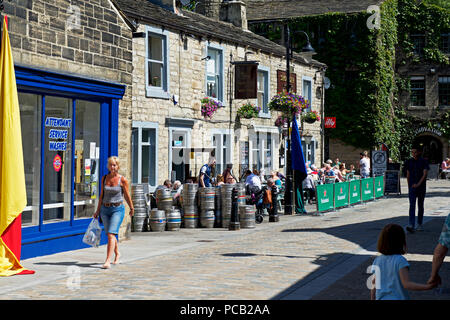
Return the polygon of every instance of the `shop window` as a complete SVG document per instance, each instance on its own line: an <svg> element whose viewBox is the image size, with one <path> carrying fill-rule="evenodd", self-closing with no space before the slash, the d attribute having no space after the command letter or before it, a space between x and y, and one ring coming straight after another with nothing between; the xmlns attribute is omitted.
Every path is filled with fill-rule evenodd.
<svg viewBox="0 0 450 320"><path fill-rule="evenodd" d="M444 106L450 106L450 76L443 76L438 78L440 79L438 80L439 84L439 105Z"/></svg>
<svg viewBox="0 0 450 320"><path fill-rule="evenodd" d="M309 105L308 109L305 111L311 111L312 101L312 78L303 76L302 79L303 84L302 85L302 95L304 99L308 101Z"/></svg>
<svg viewBox="0 0 450 320"><path fill-rule="evenodd" d="M43 197L43 218L44 222L51 222L57 220L70 220L71 191L72 157L72 100L70 99L53 96L45 96L44 138L44 174Z"/></svg>
<svg viewBox="0 0 450 320"><path fill-rule="evenodd" d="M146 52L146 89L148 97L163 98L169 98L168 93L169 76L168 59L168 32L157 28L147 27Z"/></svg>
<svg viewBox="0 0 450 320"><path fill-rule="evenodd" d="M157 187L157 178L158 168L157 164L158 154L157 140L158 134L157 130L158 126L157 124L148 122L134 122L132 132L132 183L147 184L151 187Z"/></svg>
<svg viewBox="0 0 450 320"><path fill-rule="evenodd" d="M269 73L267 68L259 67L258 73L257 76L257 103L258 105L261 109L259 116L262 117L270 117L270 114L268 106L269 92Z"/></svg>
<svg viewBox="0 0 450 320"><path fill-rule="evenodd" d="M300 143L302 143L303 154L305 161L305 163L307 163L310 165L315 163L315 157L316 141L314 140L310 141L312 142L307 143L304 140Z"/></svg>
<svg viewBox="0 0 450 320"><path fill-rule="evenodd" d="M74 168L75 172L74 179L74 218L90 217L97 207L99 191L101 184L101 178L98 173L99 171L100 130L100 103L81 100L75 100L76 109L75 116L75 139Z"/></svg>
<svg viewBox="0 0 450 320"><path fill-rule="evenodd" d="M40 192L41 142L41 126L42 104L42 95L23 93L18 94L20 109L23 153L27 199L27 206L23 212L22 217L22 224L26 226L39 224L40 200Z"/></svg>
<svg viewBox="0 0 450 320"><path fill-rule="evenodd" d="M410 80L410 86L411 90L410 99L410 106L425 106L425 78L423 77L412 77Z"/></svg>
<svg viewBox="0 0 450 320"><path fill-rule="evenodd" d="M224 77L223 66L223 50L219 48L208 47L207 52L207 57L209 57L206 62L206 88L207 96L218 100L223 102Z"/></svg>

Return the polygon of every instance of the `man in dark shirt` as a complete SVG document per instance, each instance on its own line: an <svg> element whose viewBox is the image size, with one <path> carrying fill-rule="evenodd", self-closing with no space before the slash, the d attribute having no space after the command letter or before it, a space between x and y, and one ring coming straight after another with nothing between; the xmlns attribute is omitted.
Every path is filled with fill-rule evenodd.
<svg viewBox="0 0 450 320"><path fill-rule="evenodd" d="M409 224L405 229L410 232L419 231L424 231L422 226L424 211L424 201L426 193L426 180L429 169L428 161L421 157L421 151L420 147L413 147L411 151L412 158L407 161L406 165L409 194L409 201L410 205L409 212ZM418 220L417 218L418 225L416 230L415 226L415 213L416 199L418 206Z"/></svg>

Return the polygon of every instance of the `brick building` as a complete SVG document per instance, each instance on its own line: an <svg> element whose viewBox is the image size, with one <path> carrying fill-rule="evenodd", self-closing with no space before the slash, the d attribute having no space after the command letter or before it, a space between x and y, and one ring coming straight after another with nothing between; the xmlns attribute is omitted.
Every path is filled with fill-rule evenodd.
<svg viewBox="0 0 450 320"><path fill-rule="evenodd" d="M133 85L132 124L133 128L132 147L133 165L129 174L133 176L133 183L149 183L150 191L167 179L184 181L188 178L197 176L202 165L206 163L210 152L214 150L217 162L216 174L222 173L228 163L233 163L235 175L241 175L246 168L264 169L267 176L273 170L285 171L281 159L284 155L283 142L280 130L274 125L279 112L270 112L267 105L273 95L280 91L277 73L284 72L286 67L285 48L247 30L244 6L239 3L238 8L231 8L229 14L224 17L228 22L180 9L168 0L166 8L147 1L114 0L119 10L126 18L135 22L133 45ZM296 53L291 64L292 78L296 83L296 92L305 94L310 97L312 110L322 112L322 71L325 66L314 60L308 62ZM246 61L258 61L257 80L257 99L235 99L235 63ZM303 134L311 139L304 147L307 152L308 160L317 164L323 159L320 123L305 124ZM209 120L201 115L201 99L207 96L212 97L223 105ZM258 117L250 119L237 119L236 110L246 102L254 103L262 108Z"/></svg>
<svg viewBox="0 0 450 320"><path fill-rule="evenodd" d="M82 247L81 238L97 205L99 177L107 173L106 162L108 156L118 154L121 159L122 170L128 167L128 151L118 147L118 135L131 137L131 127L127 120L131 113L132 75L132 34L130 28L109 0L81 0L77 1L61 0L19 0L4 3L4 14L9 16L9 29L19 94L25 170L28 202L22 217L22 258L75 249Z"/></svg>

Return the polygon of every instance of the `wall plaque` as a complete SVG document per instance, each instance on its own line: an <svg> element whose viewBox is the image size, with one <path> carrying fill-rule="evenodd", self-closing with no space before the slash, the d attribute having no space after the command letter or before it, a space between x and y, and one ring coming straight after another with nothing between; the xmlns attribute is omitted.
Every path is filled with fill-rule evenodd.
<svg viewBox="0 0 450 320"><path fill-rule="evenodd" d="M286 89L287 83L287 78L286 71L278 70L277 71L277 92L279 93ZM297 93L297 77L295 73L290 73L290 92L293 93Z"/></svg>

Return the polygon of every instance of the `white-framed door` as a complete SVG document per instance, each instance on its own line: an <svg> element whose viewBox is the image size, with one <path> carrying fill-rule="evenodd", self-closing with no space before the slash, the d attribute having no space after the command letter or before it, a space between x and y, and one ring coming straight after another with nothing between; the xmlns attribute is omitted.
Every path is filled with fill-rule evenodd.
<svg viewBox="0 0 450 320"><path fill-rule="evenodd" d="M189 157L190 153L189 150L191 147L191 129L189 128L169 127L169 161L168 178L173 181L179 180L183 183L188 177L187 175L189 172Z"/></svg>

